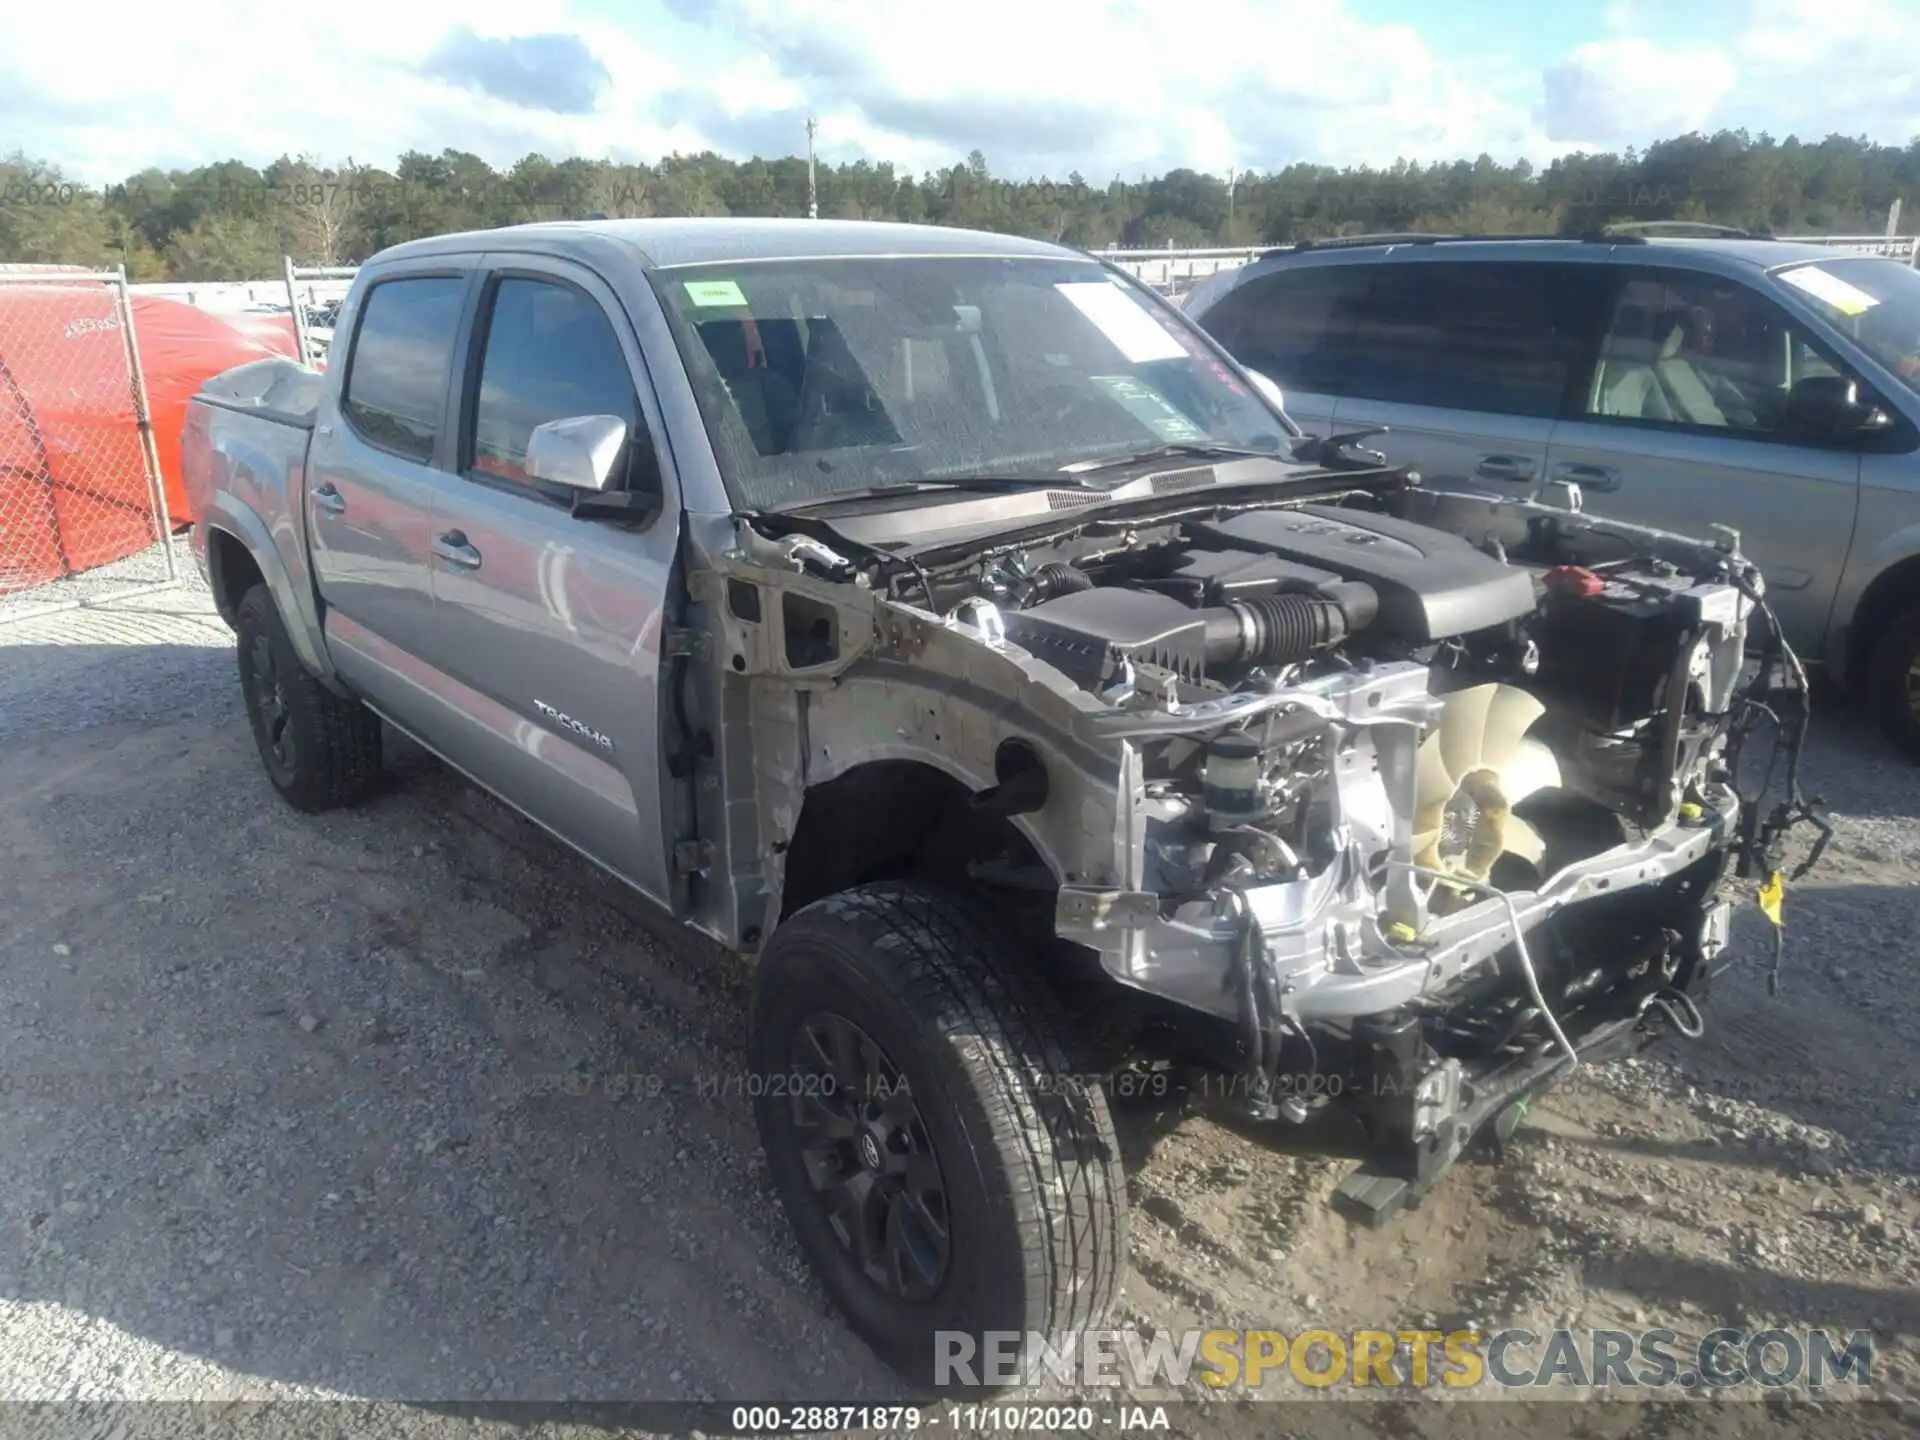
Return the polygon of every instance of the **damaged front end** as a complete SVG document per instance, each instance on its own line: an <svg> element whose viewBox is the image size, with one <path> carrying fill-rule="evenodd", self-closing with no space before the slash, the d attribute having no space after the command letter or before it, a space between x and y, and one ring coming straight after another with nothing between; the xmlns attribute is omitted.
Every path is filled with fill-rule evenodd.
<svg viewBox="0 0 1920 1440"><path fill-rule="evenodd" d="M762 796L764 831L792 834L793 811L830 748L913 750L986 788L1029 792L1004 805L1047 870L1054 931L1123 988L1135 1057L1205 1067L1258 1119L1299 1125L1338 1111L1362 1124L1370 1157L1341 1192L1364 1215L1382 1218L1432 1184L1478 1134L1503 1131L1530 1097L1571 1070L1667 1033L1700 1034L1699 1000L1729 941L1728 872L1770 866L1782 819L1757 827L1736 783L1737 721L1781 686L1805 704L1798 663L1748 663L1764 589L1731 535L1711 544L1584 517L1572 509L1428 489L1399 475L1290 494L1206 493L1184 505L1122 506L981 543L922 548L907 564L868 550L866 570L839 535L752 531L735 563L836 579L874 616L870 633L802 703L796 767ZM761 735L785 725L786 702L761 699ZM1010 743L1043 775L1008 769Z"/></svg>

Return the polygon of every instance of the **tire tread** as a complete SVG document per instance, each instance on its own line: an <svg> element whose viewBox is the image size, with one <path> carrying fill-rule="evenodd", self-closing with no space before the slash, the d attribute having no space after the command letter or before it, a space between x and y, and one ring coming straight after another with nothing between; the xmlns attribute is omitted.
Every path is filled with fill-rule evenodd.
<svg viewBox="0 0 1920 1440"><path fill-rule="evenodd" d="M1124 1275L1128 1225L1125 1173L1104 1092L1072 1055L1067 1020L1046 984L1011 960L1009 943L978 900L919 881L888 881L866 885L817 901L787 923L795 928L849 927L899 962L886 980L903 1004L951 1048L976 1082L977 1098L1004 1153L1010 1203L1023 1236L1029 1308L1024 1329L1046 1335L1052 1344L1099 1324L1110 1313Z"/></svg>
<svg viewBox="0 0 1920 1440"><path fill-rule="evenodd" d="M276 790L299 810L316 813L357 803L372 794L382 779L382 737L380 719L357 701L333 693L298 662L268 588L263 584L250 587L235 611L241 666L245 666L247 645L253 635L265 631L279 652L277 658L289 700L290 723L296 726L297 772L290 786L275 785Z"/></svg>

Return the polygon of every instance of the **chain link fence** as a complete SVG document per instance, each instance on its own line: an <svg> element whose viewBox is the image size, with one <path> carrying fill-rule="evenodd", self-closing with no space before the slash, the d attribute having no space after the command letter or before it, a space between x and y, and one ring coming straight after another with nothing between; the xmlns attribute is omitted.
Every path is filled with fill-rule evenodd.
<svg viewBox="0 0 1920 1440"><path fill-rule="evenodd" d="M93 604L175 582L181 573L152 433L124 272L22 269L0 268L0 624L51 610Z"/></svg>
<svg viewBox="0 0 1920 1440"><path fill-rule="evenodd" d="M289 256L283 258L284 281L301 363L313 367L324 365L332 340L333 320L357 272L357 266L298 267Z"/></svg>

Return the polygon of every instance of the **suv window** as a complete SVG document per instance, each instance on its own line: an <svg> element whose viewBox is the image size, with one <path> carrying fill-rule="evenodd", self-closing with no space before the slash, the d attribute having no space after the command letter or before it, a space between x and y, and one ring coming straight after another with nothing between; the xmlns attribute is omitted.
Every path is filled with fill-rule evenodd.
<svg viewBox="0 0 1920 1440"><path fill-rule="evenodd" d="M1339 378L1328 340L1350 331L1355 308L1369 285L1368 267L1319 265L1284 269L1246 281L1232 289L1200 319L1205 328L1242 363L1271 377L1284 389L1326 394L1337 390Z"/></svg>
<svg viewBox="0 0 1920 1440"><path fill-rule="evenodd" d="M1711 275L1677 271L1638 275L1622 287L1613 308L1585 409L1590 415L1666 427L1730 430L1800 440L1812 438L1787 410L1787 395L1795 383L1809 376L1841 374L1840 369L1778 305L1743 285Z"/></svg>
<svg viewBox="0 0 1920 1440"><path fill-rule="evenodd" d="M639 412L628 362L610 322L599 304L571 285L510 276L498 281L491 308L470 446L470 469L516 482L527 480L524 465L530 432L541 423L584 415L611 414L633 425Z"/></svg>
<svg viewBox="0 0 1920 1440"><path fill-rule="evenodd" d="M1368 265L1373 281L1358 308L1352 335L1338 347L1343 394L1374 400L1550 419L1560 411L1569 384L1584 369L1598 325L1603 281L1592 266L1474 261L1423 261Z"/></svg>
<svg viewBox="0 0 1920 1440"><path fill-rule="evenodd" d="M371 288L363 304L340 403L344 417L371 443L424 463L433 456L446 398L454 348L467 282L463 277L437 276L381 281Z"/></svg>

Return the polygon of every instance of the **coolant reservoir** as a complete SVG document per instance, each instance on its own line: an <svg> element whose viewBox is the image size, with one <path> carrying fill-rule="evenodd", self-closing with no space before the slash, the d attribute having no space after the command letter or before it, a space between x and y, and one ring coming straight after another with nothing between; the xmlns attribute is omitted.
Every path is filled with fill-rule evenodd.
<svg viewBox="0 0 1920 1440"><path fill-rule="evenodd" d="M1247 732L1237 731L1221 735L1210 743L1204 767L1204 798L1210 824L1216 830L1232 827L1260 817L1264 808L1261 786L1263 760L1260 742Z"/></svg>

